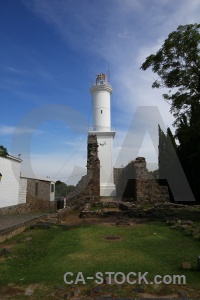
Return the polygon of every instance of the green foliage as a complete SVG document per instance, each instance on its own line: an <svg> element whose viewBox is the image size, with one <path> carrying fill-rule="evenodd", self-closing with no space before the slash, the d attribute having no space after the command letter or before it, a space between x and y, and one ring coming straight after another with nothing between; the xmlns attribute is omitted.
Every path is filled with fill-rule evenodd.
<svg viewBox="0 0 200 300"><path fill-rule="evenodd" d="M167 136L171 142L171 148L172 146L175 151L176 151L177 147L177 146L174 135L172 133L170 128L168 126L167 131Z"/></svg>
<svg viewBox="0 0 200 300"><path fill-rule="evenodd" d="M159 169L157 169L153 171L150 171L150 175L151 173L155 179L158 179L159 177Z"/></svg>
<svg viewBox="0 0 200 300"><path fill-rule="evenodd" d="M180 144L177 149L177 153L179 158L188 180L192 189L194 195L197 201L200 202L200 184L199 186L200 179L200 175L199 171L200 167L200 154L199 156L200 150L200 105L194 104L191 107L190 117L184 115L181 120L179 126L176 131L176 136L179 140Z"/></svg>
<svg viewBox="0 0 200 300"><path fill-rule="evenodd" d="M161 129L159 125L159 177L159 184L164 186L168 186L169 190L169 194L172 202L173 200L174 202L174 197L171 191L170 186L170 181L177 182L177 178L176 177L177 175L175 171L176 167L177 159L177 152L176 154L177 146L175 140L175 138L172 133L170 129L171 128L167 128L167 133L165 134Z"/></svg>
<svg viewBox="0 0 200 300"><path fill-rule="evenodd" d="M3 157L4 158L8 156L9 155L6 148L1 145L0 146L0 157Z"/></svg>
<svg viewBox="0 0 200 300"><path fill-rule="evenodd" d="M68 194L75 189L75 186L71 185L68 186L66 183L60 181L56 181L55 186L55 196L58 197L66 197L67 195Z"/></svg>
<svg viewBox="0 0 200 300"><path fill-rule="evenodd" d="M190 116L192 105L199 105L200 93L200 24L190 24L183 26L179 26L176 31L170 33L159 51L155 54L151 54L142 65L140 69L145 70L151 67L153 72L158 74L159 78L153 82L152 87L155 88L165 87L170 89L168 93L163 95L164 99L171 102L171 111L176 118L175 123L176 125L180 124L183 116L186 115Z"/></svg>
<svg viewBox="0 0 200 300"><path fill-rule="evenodd" d="M164 133L159 126L159 178L162 179L170 178L168 177L173 175L174 162L176 158L176 151L177 147L174 136L173 135L170 129L171 128L167 128L167 134Z"/></svg>
<svg viewBox="0 0 200 300"><path fill-rule="evenodd" d="M175 32L171 32L160 49L156 54L151 54L141 66L142 71L152 67L152 71L158 75L158 79L153 82L152 87L157 88L165 87L169 89L168 93L163 95L164 99L171 103L171 111L175 118L174 125L177 127L176 132L176 138L178 138L180 145L176 146L173 141L172 137L168 131L167 135L169 136L178 156L187 178L196 200L200 203L200 171L200 120L200 24L190 24L183 26L179 26ZM159 158L164 169L169 170L172 160L170 157L171 150L168 148L168 154L164 154L164 161L162 156L164 152L165 138L160 131L159 136L160 141ZM167 165L169 161L169 167Z"/></svg>

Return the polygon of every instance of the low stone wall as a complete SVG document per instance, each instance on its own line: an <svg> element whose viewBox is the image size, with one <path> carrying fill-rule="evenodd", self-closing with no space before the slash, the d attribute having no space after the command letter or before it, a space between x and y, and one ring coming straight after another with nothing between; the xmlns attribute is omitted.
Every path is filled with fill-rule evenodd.
<svg viewBox="0 0 200 300"><path fill-rule="evenodd" d="M99 201L94 203L93 202L93 206L99 208L118 208L121 202L122 201L111 201L107 202L101 201L103 202Z"/></svg>
<svg viewBox="0 0 200 300"><path fill-rule="evenodd" d="M54 201L44 200L36 198L30 194L28 192L27 194L26 204L28 209L28 210L33 212L36 211L44 211L53 212L57 210L57 205L56 201Z"/></svg>
<svg viewBox="0 0 200 300"><path fill-rule="evenodd" d="M94 211L82 211L80 215L81 218L100 218L115 217L119 218L120 217L129 217L128 213L123 211L109 211L98 210Z"/></svg>
<svg viewBox="0 0 200 300"><path fill-rule="evenodd" d="M17 226L11 229L4 232L0 232L0 243L2 243L7 240L21 233L26 230L27 226L28 225L23 224L25 225Z"/></svg>
<svg viewBox="0 0 200 300"><path fill-rule="evenodd" d="M11 206L0 208L0 215L13 214L23 214L27 213L27 205L25 204L19 204L17 205Z"/></svg>
<svg viewBox="0 0 200 300"><path fill-rule="evenodd" d="M164 186L159 186L155 179L149 179L145 180L141 179L137 179L136 182L137 198L137 202L142 204L146 204L161 203L169 202L170 200L168 189L168 187Z"/></svg>
<svg viewBox="0 0 200 300"><path fill-rule="evenodd" d="M158 203L154 204L154 206L150 208L144 208L140 205L135 205L134 203L128 202L119 202L115 204L118 206L114 206L114 201L109 203L113 206L109 206L109 208L113 207L114 208L118 207L119 211L114 210L112 211L107 211L103 209L107 207L105 202L105 206L100 206L101 201L96 207L101 207L101 209L95 210L91 210L91 206L90 204L86 204L83 211L81 212L80 217L83 218L99 218L114 217L121 218L125 217L132 218L149 218L153 217L161 219L165 219L166 217L171 215L175 209L183 210L186 208L196 208L200 209L200 206L191 206L179 204L169 203Z"/></svg>
<svg viewBox="0 0 200 300"><path fill-rule="evenodd" d="M56 211L56 202L54 201L45 201L40 199L36 199L36 198L29 194L27 194L27 202L25 203L7 207L1 208L0 209L0 215L13 214L25 214L31 212L43 211L46 212L52 212Z"/></svg>

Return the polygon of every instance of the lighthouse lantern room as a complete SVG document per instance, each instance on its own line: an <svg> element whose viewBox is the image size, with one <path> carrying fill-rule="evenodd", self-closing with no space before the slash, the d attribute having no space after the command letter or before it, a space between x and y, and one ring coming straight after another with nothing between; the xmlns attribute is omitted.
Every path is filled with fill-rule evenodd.
<svg viewBox="0 0 200 300"><path fill-rule="evenodd" d="M91 86L90 90L92 95L93 115L93 127L89 130L89 134L94 134L97 136L98 148L98 154L100 162L100 196L116 196L116 189L114 184L113 165L113 140L115 135L115 131L111 127L111 109L110 96L112 92L112 88L110 84L107 79L107 75L101 73L96 76L96 82Z"/></svg>

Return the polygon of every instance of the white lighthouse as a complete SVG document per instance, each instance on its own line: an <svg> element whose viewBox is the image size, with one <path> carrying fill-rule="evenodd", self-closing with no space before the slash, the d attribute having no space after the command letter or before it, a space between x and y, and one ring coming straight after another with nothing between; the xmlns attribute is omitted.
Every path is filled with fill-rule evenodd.
<svg viewBox="0 0 200 300"><path fill-rule="evenodd" d="M111 111L110 96L112 92L112 88L107 80L107 76L101 73L96 76L96 83L92 85L90 90L92 95L93 113L93 128L89 132L89 134L94 134L97 136L98 148L98 154L100 162L100 196L116 196L116 189L114 184L113 165L113 140L115 135L115 131L111 127Z"/></svg>

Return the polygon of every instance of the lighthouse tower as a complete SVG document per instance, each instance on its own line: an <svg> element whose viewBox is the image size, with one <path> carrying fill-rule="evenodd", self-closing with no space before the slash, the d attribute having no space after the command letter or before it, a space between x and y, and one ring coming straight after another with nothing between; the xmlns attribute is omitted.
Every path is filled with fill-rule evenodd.
<svg viewBox="0 0 200 300"><path fill-rule="evenodd" d="M110 96L112 92L112 88L107 80L107 76L101 73L96 76L96 82L91 86L90 90L92 95L93 113L93 128L89 129L89 134L94 134L97 136L98 148L98 155L100 162L100 196L116 196L116 189L114 184L113 167L113 140L115 135L115 131L111 127L111 113Z"/></svg>

